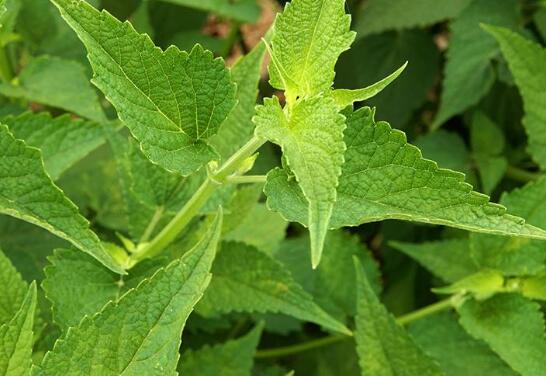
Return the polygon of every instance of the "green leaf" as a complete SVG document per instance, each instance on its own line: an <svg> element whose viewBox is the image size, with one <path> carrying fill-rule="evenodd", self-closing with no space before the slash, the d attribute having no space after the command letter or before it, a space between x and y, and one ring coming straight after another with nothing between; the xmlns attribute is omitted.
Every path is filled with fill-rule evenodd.
<svg viewBox="0 0 546 376"><path fill-rule="evenodd" d="M84 318L78 326L70 329L55 345L52 351L47 353L40 367L33 368L33 375L58 375L59 373L77 375L169 375L175 374L178 361L182 330L189 315L209 284L211 276L209 271L213 261L221 231L221 214L219 214L205 237L188 253L165 268L160 270L121 297L119 301L107 304L98 314Z"/></svg>
<svg viewBox="0 0 546 376"><path fill-rule="evenodd" d="M53 118L47 113L26 113L15 117L10 116L2 120L9 128L15 137L24 140L27 145L35 147L41 150L46 170L53 180L57 180L65 171L105 142L102 128L96 123L74 119L67 115Z"/></svg>
<svg viewBox="0 0 546 376"><path fill-rule="evenodd" d="M520 290L523 296L532 299L537 300L541 300L546 301L546 273L541 273L541 274L522 279L521 284Z"/></svg>
<svg viewBox="0 0 546 376"><path fill-rule="evenodd" d="M491 61L498 53L498 48L493 38L487 36L480 27L480 23L486 23L514 28L518 26L520 19L518 0L508 0L500 2L493 0L475 0L451 24L451 37L447 57L447 62L444 73L443 90L440 108L432 126L436 128L455 115L464 111L479 102L490 91L495 79L495 74Z"/></svg>
<svg viewBox="0 0 546 376"><path fill-rule="evenodd" d="M14 138L5 125L0 125L0 212L21 219L39 226L68 241L78 248L94 257L113 271L123 274L123 270L103 248L97 236L90 230L88 221L80 215L77 208L51 180L49 176L45 173L42 158L39 150L28 146L23 142Z"/></svg>
<svg viewBox="0 0 546 376"><path fill-rule="evenodd" d="M180 375L195 376L250 376L257 345L258 345L263 325L259 324L252 330L244 336L235 340L231 340L224 343L212 346L204 346L197 350L189 350L183 353L179 362L178 371Z"/></svg>
<svg viewBox="0 0 546 376"><path fill-rule="evenodd" d="M509 275L527 275L537 273L545 268L546 255L544 251L544 246L542 242L522 238L490 236L482 234L470 234L470 249L472 257L480 268L490 268L500 270ZM509 207L513 213L524 218L532 225L546 227L546 178L541 179L502 196L501 203Z"/></svg>
<svg viewBox="0 0 546 376"><path fill-rule="evenodd" d="M507 214L503 206L488 202L488 197L473 191L470 185L464 182L464 174L438 168L435 162L424 159L417 148L407 143L402 131L394 130L385 122L375 122L371 108L362 108L347 118L345 162L337 191L337 198L330 224L332 228L351 226L388 219L397 219L452 226L466 230L496 234L505 234L542 239L546 235L543 230L528 224L521 218ZM265 190L270 208L281 213L287 220L307 223L304 196L297 185L284 170L274 169L269 173Z"/></svg>
<svg viewBox="0 0 546 376"><path fill-rule="evenodd" d="M391 83L403 72L407 65L407 62L393 73L381 80L365 88L353 90L345 89L337 89L332 92L332 95L336 103L341 110L348 106L354 104L352 103L363 101L373 97L382 91Z"/></svg>
<svg viewBox="0 0 546 376"><path fill-rule="evenodd" d="M240 0L236 1L228 0L162 0L174 4L181 5L215 13L221 16L234 19L242 22L253 23L256 21L260 13L260 9L256 1L257 0Z"/></svg>
<svg viewBox="0 0 546 376"><path fill-rule="evenodd" d="M542 69L536 69L546 64L546 49L539 45L507 29L489 26L484 26L485 30L495 38L499 44L504 57L507 61L523 100L525 113L523 124L528 135L528 150L532 156L542 169L546 169L546 136L544 132L544 124L546 120L546 96L543 91L546 86L546 72Z"/></svg>
<svg viewBox="0 0 546 376"><path fill-rule="evenodd" d="M255 113L256 100L258 95L258 86L261 76L262 65L265 53L265 46L263 42L257 45L254 49L235 63L231 70L232 79L237 85L237 95L238 103L219 128L218 133L211 137L210 142L215 148L223 159L226 159L234 153L248 141L252 137L254 126L252 122L252 118Z"/></svg>
<svg viewBox="0 0 546 376"><path fill-rule="evenodd" d="M432 273L447 282L455 282L465 277L478 271L478 266L471 256L469 242L466 237L461 239L454 239L417 243L390 242L389 245L402 252L415 260Z"/></svg>
<svg viewBox="0 0 546 376"><path fill-rule="evenodd" d="M490 299L483 302L479 302L472 300L468 301L459 308L461 326L475 338L485 341L493 350L517 372L524 376L537 376L546 374L546 343L544 318L540 310L540 306L516 294L499 294Z"/></svg>
<svg viewBox="0 0 546 376"><path fill-rule="evenodd" d="M207 290L205 295L197 307L197 312L205 316L212 316L230 312L280 312L297 318L301 320L313 322L335 331L345 333L351 333L344 325L334 319L325 312L314 302L312 298L292 277L282 264L251 246L234 242L225 242L222 246L221 250L218 254L212 270L213 276L210 286Z"/></svg>
<svg viewBox="0 0 546 376"><path fill-rule="evenodd" d="M308 220L311 242L312 266L316 267L319 263L334 204L337 196L336 189L344 158L345 146L343 139L343 132L345 128L344 117L337 112L337 106L332 98L318 96L313 98L301 100L293 107L289 115L284 112L280 105L277 97L266 99L263 106L257 106L257 115L253 118L256 125L256 135L266 138L278 144L282 147L285 160L294 174L308 203Z"/></svg>
<svg viewBox="0 0 546 376"><path fill-rule="evenodd" d="M439 2L435 0L370 0L365 3L359 11L359 16L355 27L359 36L395 29L397 30L416 27L422 27L434 24L444 20L456 17L472 0L452 0L443 2Z"/></svg>
<svg viewBox="0 0 546 376"><path fill-rule="evenodd" d="M19 309L20 308L28 289L27 285L23 280L21 276L1 250L0 251L0 285L4 287L0 291L0 325L9 322Z"/></svg>
<svg viewBox="0 0 546 376"><path fill-rule="evenodd" d="M77 62L48 56L42 56L30 61L16 79L15 84L0 84L0 93L8 97L21 98L31 102L35 102L66 110L99 122L106 120L105 116L100 105L98 96L94 88L90 85L89 80L83 66Z"/></svg>
<svg viewBox="0 0 546 376"><path fill-rule="evenodd" d="M137 33L129 23L122 23L105 11L100 12L82 0L54 0L63 17L76 32L88 50L90 61L94 71L93 83L103 92L116 109L119 117L129 128L141 145L142 150L149 159L168 170L187 175L198 169L205 163L217 157L216 151L206 142L208 138L216 133L220 125L236 103L236 85L231 82L229 72L221 59L214 59L210 52L197 45L189 54L172 46L163 51L155 47L149 37Z"/></svg>
<svg viewBox="0 0 546 376"><path fill-rule="evenodd" d="M513 376L517 374L507 366L484 342L475 339L466 333L451 313L443 313L434 315L412 323L408 329L415 342L430 356L438 361L446 376L466 376L474 374L502 376Z"/></svg>
<svg viewBox="0 0 546 376"><path fill-rule="evenodd" d="M17 312L10 321L0 326L0 374L12 376L25 376L29 375L32 363L33 331L35 308L36 310L36 284L34 281L28 289L20 307Z"/></svg>
<svg viewBox="0 0 546 376"><path fill-rule="evenodd" d="M369 285L362 266L359 261L355 259L357 286L357 314L355 320L356 326L355 337L362 375L398 375L402 376L427 375L439 375L443 374L436 363L426 356L413 342L405 330L397 324L394 318L381 303Z"/></svg>
<svg viewBox="0 0 546 376"><path fill-rule="evenodd" d="M292 104L297 97L310 97L325 91L331 87L335 76L334 67L340 54L349 48L355 37L355 33L349 30L351 20L350 16L345 14L345 0L295 0L286 4L284 12L277 16L271 41L272 49L271 53L272 61L269 68L271 86L280 89L284 89L288 104Z"/></svg>
<svg viewBox="0 0 546 376"><path fill-rule="evenodd" d="M503 290L505 281L503 275L500 271L488 269L485 269L466 277L448 286L433 289L434 293L451 295L454 294L471 294L476 300L484 300Z"/></svg>

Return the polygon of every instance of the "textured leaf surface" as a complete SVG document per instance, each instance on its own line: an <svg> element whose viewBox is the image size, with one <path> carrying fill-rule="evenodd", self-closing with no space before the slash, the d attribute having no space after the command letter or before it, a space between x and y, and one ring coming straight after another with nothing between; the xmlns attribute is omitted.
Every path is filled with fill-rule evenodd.
<svg viewBox="0 0 546 376"><path fill-rule="evenodd" d="M260 13L260 9L256 1L257 0L240 0L236 1L228 0L162 0L175 4L181 5L215 13L219 15L245 22L255 22Z"/></svg>
<svg viewBox="0 0 546 376"><path fill-rule="evenodd" d="M490 89L495 79L495 75L491 61L498 54L498 48L494 40L481 29L480 23L485 23L513 28L517 27L519 20L519 10L517 0L508 0L500 2L493 0L477 0L470 4L451 25L452 36L447 54L447 62L444 74L443 90L440 108L434 123L435 128L453 116L476 104Z"/></svg>
<svg viewBox="0 0 546 376"><path fill-rule="evenodd" d="M43 56L33 60L26 66L18 77L16 85L4 84L0 85L0 93L10 97L20 98L73 112L81 116L97 121L102 121L106 119L100 105L98 96L94 88L90 85L89 80L83 66L76 62L48 56Z"/></svg>
<svg viewBox="0 0 546 376"><path fill-rule="evenodd" d="M368 34L377 33L393 29L401 29L427 26L448 19L456 17L472 0L453 0L447 1L425 0L372 0L365 3L360 11L360 16L355 27L360 37Z"/></svg>
<svg viewBox="0 0 546 376"><path fill-rule="evenodd" d="M180 259L161 269L151 277L126 294L117 302L106 305L100 313L86 318L77 326L67 331L66 335L56 342L55 347L45 357L40 367L34 369L33 375L57 375L61 373L75 375L175 375L179 354L181 332L188 316L210 282L210 268L214 258L217 244L221 230L221 216L219 215L202 241Z"/></svg>
<svg viewBox="0 0 546 376"><path fill-rule="evenodd" d="M20 308L27 291L27 285L23 280L21 276L1 250L0 251L0 285L3 286L0 292L0 325L6 323L12 319L12 318Z"/></svg>
<svg viewBox="0 0 546 376"><path fill-rule="evenodd" d="M483 341L475 339L465 332L452 314L448 313L443 313L427 317L422 320L418 320L409 327L409 331L413 339L428 355L438 361L446 376L466 376L474 374L509 376L516 376L515 372L494 353Z"/></svg>
<svg viewBox="0 0 546 376"><path fill-rule="evenodd" d="M29 375L32 363L33 330L32 331L36 306L36 285L34 281L30 286L25 296L19 309L10 321L0 326L0 374L12 376L25 376Z"/></svg>
<svg viewBox="0 0 546 376"><path fill-rule="evenodd" d="M24 140L26 144L40 149L42 154L46 170L53 180L57 180L61 174L104 142L103 132L97 123L73 119L68 115L53 118L47 113L34 114L29 112L15 117L11 116L2 120L9 128L13 135L17 138Z"/></svg>
<svg viewBox="0 0 546 376"><path fill-rule="evenodd" d="M216 157L216 153L206 140L217 132L218 128L236 103L235 86L231 81L229 72L221 59L214 59L210 52L197 45L189 54L172 46L164 51L155 47L149 37L137 33L129 23L122 23L106 12L100 12L82 0L59 0L54 2L67 22L76 32L89 52L88 56L95 74L93 81L115 107L121 120L128 126L135 137L140 141L142 149L148 158L167 169L186 175L200 168L203 164Z"/></svg>
<svg viewBox="0 0 546 376"><path fill-rule="evenodd" d="M90 254L113 271L122 272L121 268L103 248L98 238L89 228L89 224L85 218L80 215L77 208L51 180L44 170L44 166L39 150L27 146L24 142L15 139L5 125L0 125L0 212L26 221L37 225L68 241L81 250Z"/></svg>
<svg viewBox="0 0 546 376"><path fill-rule="evenodd" d="M180 375L195 376L250 376L257 345L258 345L263 325L259 325L243 337L213 346L205 346L197 350L189 350L182 354L179 364L178 371Z"/></svg>
<svg viewBox="0 0 546 376"><path fill-rule="evenodd" d="M211 316L234 311L239 312L280 312L297 318L301 320L313 322L335 331L347 333L348 329L342 324L335 320L319 307L302 287L294 281L292 277L282 264L251 246L234 242L225 242L222 246L212 269L213 279L202 300L197 307L198 312L206 316Z"/></svg>
<svg viewBox="0 0 546 376"><path fill-rule="evenodd" d="M542 68L546 65L546 49L539 45L507 29L487 26L485 30L495 37L508 64L523 99L525 113L523 123L528 135L528 150L542 169L546 169L546 90L546 70Z"/></svg>
<svg viewBox="0 0 546 376"><path fill-rule="evenodd" d="M459 309L461 325L474 337L487 342L492 349L518 373L525 376L538 376L546 373L546 343L544 318L539 305L515 294L499 294L484 302L468 301Z"/></svg>
<svg viewBox="0 0 546 376"><path fill-rule="evenodd" d="M272 46L272 62L270 66L270 82L275 88L284 89L288 102L292 103L298 96L313 96L330 88L335 76L334 67L340 54L349 48L355 37L355 33L350 31L350 16L345 14L345 0L294 0L285 6L284 12L277 17L271 42Z"/></svg>
<svg viewBox="0 0 546 376"><path fill-rule="evenodd" d="M401 375L413 376L418 375L439 375L443 374L436 363L426 356L411 339L405 330L397 324L393 317L380 302L368 283L362 265L355 260L357 284L357 314L355 319L356 325L355 337L362 375Z"/></svg>
<svg viewBox="0 0 546 376"><path fill-rule="evenodd" d="M343 132L345 128L344 117L337 113L337 107L333 99L319 96L298 102L287 116L280 105L277 97L266 99L263 106L257 107L257 115L253 118L256 125L256 134L272 141L280 145L287 162L308 202L308 223L310 232L311 242L312 263L315 268L319 263L334 204L337 196L336 189L344 158L345 145L343 139Z"/></svg>
<svg viewBox="0 0 546 376"><path fill-rule="evenodd" d="M450 170L439 169L436 163L422 158L421 154L417 148L407 143L404 133L392 129L386 122L374 122L372 109L363 108L349 116L345 133L347 148L345 155L345 162L337 191L337 200L331 220L331 227L354 226L364 223L388 219L398 219L452 226L467 230L497 234L506 234L540 238L544 238L545 232L539 228L526 224L522 218L506 214L506 208L489 202L487 196L472 191L472 187L464 181L464 175ZM279 212L288 220L306 223L305 200L299 188L284 170L276 169L269 173L265 190L270 208Z"/></svg>

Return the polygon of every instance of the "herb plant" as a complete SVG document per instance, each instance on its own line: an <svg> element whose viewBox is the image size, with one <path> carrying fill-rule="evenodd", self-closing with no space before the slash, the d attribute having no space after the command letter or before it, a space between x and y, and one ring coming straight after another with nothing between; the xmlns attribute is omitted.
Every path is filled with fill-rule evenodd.
<svg viewBox="0 0 546 376"><path fill-rule="evenodd" d="M546 294L546 196L546 90L546 6L540 2L509 0L397 0L294 0L282 6L276 1L216 1L170 0L166 1L2 0L0 36L0 214L0 375L515 375L546 376L546 340L543 304ZM222 37L201 33L204 26L231 29ZM417 146L409 143L404 132L377 118L383 116L406 131Z"/></svg>

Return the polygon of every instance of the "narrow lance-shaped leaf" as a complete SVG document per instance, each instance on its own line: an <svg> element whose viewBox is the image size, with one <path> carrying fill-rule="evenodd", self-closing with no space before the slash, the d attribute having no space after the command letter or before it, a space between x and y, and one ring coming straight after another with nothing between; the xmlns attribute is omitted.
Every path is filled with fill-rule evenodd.
<svg viewBox="0 0 546 376"><path fill-rule="evenodd" d="M51 180L44 170L44 164L39 150L28 146L22 141L16 140L5 125L0 125L0 213L4 213L37 225L68 241L78 248L94 257L113 271L122 273L123 269L118 264L103 247L95 233L90 230L88 221L78 213L78 209Z"/></svg>
<svg viewBox="0 0 546 376"><path fill-rule="evenodd" d="M385 122L375 122L371 108L362 108L349 116L345 133L347 148L344 165L337 190L337 199L331 220L331 227L353 226L388 219L397 219L444 225L480 232L542 239L546 238L546 231L526 223L522 218L506 214L506 207L488 202L488 196L472 191L471 185L465 183L463 174L439 168L435 162L424 159L416 147L407 143L404 133L393 129ZM265 188L269 207L281 213L288 220L307 224L306 209L306 200L300 189L284 170L276 169L269 173Z"/></svg>
<svg viewBox="0 0 546 376"><path fill-rule="evenodd" d="M337 107L333 99L328 97L317 96L312 98L299 101L291 110L289 114L285 113L280 105L277 97L265 100L264 105L257 107L257 114L254 119L257 135L268 139L280 145L287 162L295 176L308 202L308 221L311 239L312 266L316 267L319 263L325 239L337 194L336 189L343 162L343 154L345 150L345 145L343 141L343 132L345 128L344 116L337 112Z"/></svg>
<svg viewBox="0 0 546 376"><path fill-rule="evenodd" d="M198 169L205 163L218 156L213 148L207 143L207 139L216 133L220 125L236 103L235 94L236 89L222 60L213 58L212 54L197 44L189 54L173 46L164 51L154 46L149 36L138 34L129 22L122 23L105 11L100 12L83 0L54 0L66 22L73 28L88 50L88 57L94 71L93 83L103 92L116 109L120 118L129 128L141 145L143 151L148 158L168 170L187 175Z"/></svg>
<svg viewBox="0 0 546 376"><path fill-rule="evenodd" d="M210 269L215 255L217 244L221 231L221 214L218 214L207 235L189 252L138 285L135 289L128 292L118 301L107 304L100 312L90 317L86 317L78 326L67 331L65 335L57 341L52 351L47 353L40 367L33 368L33 375L57 375L61 374L98 376L121 375L175 375L178 361L182 330L189 315L207 287L211 279Z"/></svg>

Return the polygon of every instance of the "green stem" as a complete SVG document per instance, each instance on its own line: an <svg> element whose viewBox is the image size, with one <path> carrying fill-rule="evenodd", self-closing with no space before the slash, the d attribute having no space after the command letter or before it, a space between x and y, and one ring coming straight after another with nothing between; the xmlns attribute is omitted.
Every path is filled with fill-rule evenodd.
<svg viewBox="0 0 546 376"><path fill-rule="evenodd" d="M148 241L156 227L163 214L164 210L164 206L160 206L155 211L153 216L145 230L139 241L139 243L144 243Z"/></svg>
<svg viewBox="0 0 546 376"><path fill-rule="evenodd" d="M245 175L241 176L233 176L226 178L226 182L233 184L237 184L258 183L265 183L267 178L266 175Z"/></svg>
<svg viewBox="0 0 546 376"><path fill-rule="evenodd" d="M13 78L13 74L11 64L7 54L6 48L7 47L4 46L0 47L0 78L6 83L10 83Z"/></svg>
<svg viewBox="0 0 546 376"><path fill-rule="evenodd" d="M226 180L231 174L235 173L242 163L256 152L266 141L256 137L254 137L234 154L216 171L210 172L205 180L191 198L176 215L162 230L156 237L146 244L137 252L132 255L132 259L130 265L134 265L143 259L152 257L158 254L173 241L178 235L198 213L214 192L223 185Z"/></svg>
<svg viewBox="0 0 546 376"><path fill-rule="evenodd" d="M266 358L271 358L289 356L298 353L329 345L349 339L354 337L336 334L305 342L299 344L275 348L260 350L257 351L255 357L259 359ZM406 325L412 322L433 314L452 308L455 303L454 297L450 297L450 298L440 301L410 313L397 318L396 322L401 325Z"/></svg>
<svg viewBox="0 0 546 376"><path fill-rule="evenodd" d="M506 172L506 176L511 179L517 181L525 183L536 180L537 179L544 175L537 172L532 172L513 166L508 165Z"/></svg>

